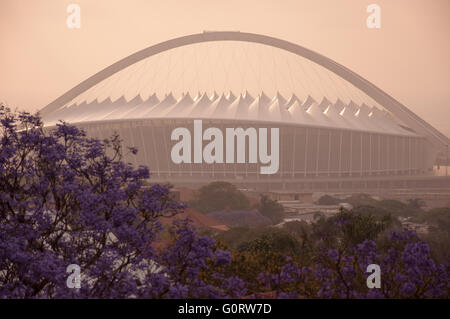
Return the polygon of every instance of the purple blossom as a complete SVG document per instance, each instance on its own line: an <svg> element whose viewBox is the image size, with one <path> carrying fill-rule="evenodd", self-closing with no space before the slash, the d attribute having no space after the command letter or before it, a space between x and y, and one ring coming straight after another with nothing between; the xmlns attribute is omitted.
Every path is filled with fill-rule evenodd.
<svg viewBox="0 0 450 319"><path fill-rule="evenodd" d="M339 257L339 252L335 249L329 249L328 252L328 256L333 262L337 262Z"/></svg>
<svg viewBox="0 0 450 319"><path fill-rule="evenodd" d="M232 258L232 256L230 252L217 249L215 252L215 264L219 266L222 266L227 265L231 262Z"/></svg>

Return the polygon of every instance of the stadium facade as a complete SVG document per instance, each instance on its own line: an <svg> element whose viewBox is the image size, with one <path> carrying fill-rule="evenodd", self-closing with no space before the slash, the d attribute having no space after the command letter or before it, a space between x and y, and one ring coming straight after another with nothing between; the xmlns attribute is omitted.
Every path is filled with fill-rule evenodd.
<svg viewBox="0 0 450 319"><path fill-rule="evenodd" d="M326 58L294 44L265 36L236 32L210 32L167 41L143 50L114 64L85 81L56 100L41 111L45 125L51 127L61 120L79 126L91 136L107 138L116 133L120 135L125 145L134 146L139 150L138 154L125 159L134 164L150 166L153 181L166 181L179 185L200 184L215 180L227 180L240 183L250 188L278 188L283 187L296 188L304 186L306 181L325 181L338 185L358 178L365 181L378 180L385 178L423 176L429 175L438 151L449 147L448 139L405 107L385 93L349 70ZM172 48L199 42L228 40L257 42L293 52L321 65L350 82L378 102L381 107L351 102L345 103L340 99L329 101L326 96L319 99L308 96L303 99L298 98L294 91L289 97L278 93L273 96L261 92L253 96L247 92L198 93L195 97L188 93L176 95L169 92L163 96L151 95L143 101L139 94L128 100L122 97L114 101L110 98L79 103L75 101L77 96L124 68L148 57ZM171 153L175 142L171 133L180 126L194 132L194 120L201 120L203 132L209 128L216 128L224 132L229 128L279 129L279 168L271 174L260 174L261 164L250 160L249 135L245 141L245 161L225 161L210 163L192 161L179 163L174 163ZM208 140L202 139L202 147L208 144ZM268 147L274 151L270 141Z"/></svg>

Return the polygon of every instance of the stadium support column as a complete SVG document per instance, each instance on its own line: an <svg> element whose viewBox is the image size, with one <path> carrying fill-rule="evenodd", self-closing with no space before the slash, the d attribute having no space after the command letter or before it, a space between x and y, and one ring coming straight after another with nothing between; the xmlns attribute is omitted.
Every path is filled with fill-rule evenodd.
<svg viewBox="0 0 450 319"><path fill-rule="evenodd" d="M409 156L408 157L408 165L409 175L412 175L412 156L413 158L412 149L412 138L410 135L408 138L408 148L409 146L408 152Z"/></svg>
<svg viewBox="0 0 450 319"><path fill-rule="evenodd" d="M394 136L394 142L395 147L394 158L395 167L394 165L395 173L396 176L398 173L398 154L399 150L398 141L398 137L396 136Z"/></svg>
<svg viewBox="0 0 450 319"><path fill-rule="evenodd" d="M307 174L307 163L308 155L307 157L308 153L308 131L309 131L308 127L306 127L306 131L305 148L305 154L304 171L304 175L306 178Z"/></svg>
<svg viewBox="0 0 450 319"><path fill-rule="evenodd" d="M331 130L329 130L329 136L328 153L328 176L330 176L331 164Z"/></svg>
<svg viewBox="0 0 450 319"><path fill-rule="evenodd" d="M341 130L340 134L340 138L339 155L339 177L343 176L342 175L342 146L343 134L343 130Z"/></svg>
<svg viewBox="0 0 450 319"><path fill-rule="evenodd" d="M349 176L352 176L352 172L353 156L353 135L351 130L350 132L350 155Z"/></svg>
<svg viewBox="0 0 450 319"><path fill-rule="evenodd" d="M372 176L372 133L369 133L369 142L370 146L369 151L369 171L368 175Z"/></svg>
<svg viewBox="0 0 450 319"><path fill-rule="evenodd" d="M386 141L386 148L389 154L385 155L386 159L386 168L385 170L388 175L390 175L390 170L389 172L391 165L390 156L389 152L390 148L390 136L387 136Z"/></svg>
<svg viewBox="0 0 450 319"><path fill-rule="evenodd" d="M316 176L319 176L319 157L320 151L319 153L320 147L320 136L321 132L320 127L317 132L317 142L316 159Z"/></svg>
<svg viewBox="0 0 450 319"><path fill-rule="evenodd" d="M446 164L445 162L446 166L445 165L446 169L446 176L448 176L448 172L449 156L448 158L449 154L449 145L446 145Z"/></svg>
<svg viewBox="0 0 450 319"><path fill-rule="evenodd" d="M361 137L360 140L360 176L363 176L363 139L364 133L361 133L360 136Z"/></svg>
<svg viewBox="0 0 450 319"><path fill-rule="evenodd" d="M151 132L154 149L156 156L155 155L157 170L158 177L161 177L161 168L159 162L158 154L160 154L157 151L157 144L155 138L155 132L156 130L154 126L154 122L152 120L152 124L150 128ZM146 164L149 165L149 163Z"/></svg>
<svg viewBox="0 0 450 319"><path fill-rule="evenodd" d="M381 136L382 135L378 134L378 164L377 169L378 171L376 175L382 175L383 168L381 162Z"/></svg>
<svg viewBox="0 0 450 319"><path fill-rule="evenodd" d="M296 127L293 127L293 145L292 168L292 177L294 180L295 176L295 163L296 145Z"/></svg>

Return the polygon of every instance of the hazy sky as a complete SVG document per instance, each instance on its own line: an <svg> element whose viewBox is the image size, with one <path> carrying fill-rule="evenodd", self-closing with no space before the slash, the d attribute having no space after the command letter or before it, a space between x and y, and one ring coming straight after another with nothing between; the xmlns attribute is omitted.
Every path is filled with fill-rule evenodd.
<svg viewBox="0 0 450 319"><path fill-rule="evenodd" d="M0 101L5 101L9 106L35 111L46 105L77 84L107 66L128 55L153 44L175 37L210 30L238 30L275 36L301 45L318 52L346 66L381 88L450 137L450 0L444 0L283 0L191 0L187 1L117 0L0 0ZM368 29L366 25L366 7L373 2L381 6L382 29ZM67 14L66 9L71 2L81 5L81 29L69 29L66 25Z"/></svg>

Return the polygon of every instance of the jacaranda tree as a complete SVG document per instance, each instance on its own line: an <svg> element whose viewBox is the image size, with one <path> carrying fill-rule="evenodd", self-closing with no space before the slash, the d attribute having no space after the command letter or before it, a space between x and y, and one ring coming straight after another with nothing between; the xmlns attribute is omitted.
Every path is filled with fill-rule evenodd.
<svg viewBox="0 0 450 319"><path fill-rule="evenodd" d="M169 197L169 188L161 185L145 186L144 181L150 176L147 167L134 168L122 161L124 149L118 136L102 141L86 137L85 133L75 127L62 123L51 129L43 128L39 117L25 113L12 112L4 107L0 107L1 132L0 157L0 298L53 298L76 297L87 298L168 297L183 296L186 289L191 295L206 296L220 289L202 284L197 278L206 260L217 258L219 264L225 262L221 250L216 258L210 238L196 238L192 228L184 227L178 230L180 238L191 242L176 243L162 256L156 256L152 245L161 229L158 217L175 214L184 207ZM81 273L80 288L70 289L67 284L67 267L72 264L77 265ZM186 262L186 279L181 279L184 274L176 270L179 265L171 263ZM202 290L207 290L203 294L187 288L191 284ZM180 254L184 254L183 259L172 260ZM125 150L136 154L136 149L130 148Z"/></svg>
<svg viewBox="0 0 450 319"><path fill-rule="evenodd" d="M300 249L307 249L308 258L284 257L273 267L261 267L259 272L254 262L250 274L246 274L248 258L232 259L236 252L230 253L211 237L199 235L187 220L177 221L172 227L173 240L161 250L154 248L162 229L160 219L177 213L185 207L172 199L169 186L146 183L150 171L145 167L135 167L123 162L124 151L136 154L136 149L123 147L118 135L102 141L87 137L83 131L73 126L62 123L53 128L44 128L39 117L26 113L11 112L8 108L0 107L0 298L237 298L266 291L277 297L302 298L362 298L449 297L449 265L435 264L426 245L410 232L394 233L381 247L374 242L376 235L381 229L378 224L370 225L371 218L360 220L349 214L341 214L334 220L336 228L329 234L318 227L312 242ZM381 288L369 289L366 284L366 266L377 263L381 269L382 280ZM78 266L81 282L70 282L71 275L66 271ZM268 245L254 245L255 251L247 257L259 254L259 248ZM370 239L363 240L365 231L370 229ZM247 282L256 276L255 282Z"/></svg>
<svg viewBox="0 0 450 319"><path fill-rule="evenodd" d="M278 274L263 273L259 274L259 280L270 289L277 291L279 298L450 298L449 265L436 264L431 258L428 246L419 240L415 233L406 230L401 233L394 232L389 236L390 246L386 251L372 240L366 240L359 244L338 249L333 248L317 252L312 263L305 265L286 258L286 263ZM381 272L381 284L379 288L368 288L367 281L369 274L367 270L369 265L379 265Z"/></svg>

